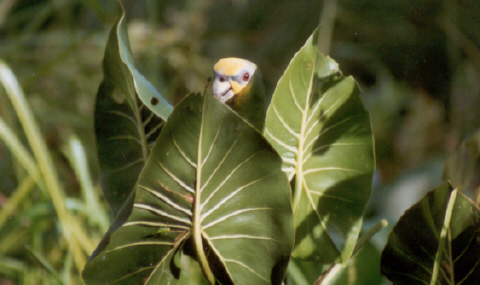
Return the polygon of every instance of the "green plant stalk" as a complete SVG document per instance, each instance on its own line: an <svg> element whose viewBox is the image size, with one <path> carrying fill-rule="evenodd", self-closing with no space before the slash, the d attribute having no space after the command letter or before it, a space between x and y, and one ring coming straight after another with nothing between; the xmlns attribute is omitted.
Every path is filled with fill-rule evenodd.
<svg viewBox="0 0 480 285"><path fill-rule="evenodd" d="M352 254L352 256L356 254L373 236L374 235L384 228L388 226L388 221L384 219L382 219L382 220L378 222L368 230L368 231L358 238L356 245Z"/></svg>
<svg viewBox="0 0 480 285"><path fill-rule="evenodd" d="M4 234L0 240L0 256L6 255L7 253L12 252L13 249L18 248L25 243L30 239L29 233L31 232L29 229L22 227L19 226L15 228L10 232L8 234Z"/></svg>
<svg viewBox="0 0 480 285"><path fill-rule="evenodd" d="M61 276L62 280L65 280L65 283L68 284L74 284L75 275L71 273L73 272L72 269L73 266L72 261L72 257L71 252L67 252L67 253L64 259L64 265L61 272L58 274Z"/></svg>
<svg viewBox="0 0 480 285"><path fill-rule="evenodd" d="M334 278L340 270L342 268L342 264L338 263L335 263L326 270L314 283L314 285L326 285L330 283Z"/></svg>
<svg viewBox="0 0 480 285"><path fill-rule="evenodd" d="M35 184L33 178L30 176L23 180L1 209L0 212L0 229L4 225L7 220L12 214L12 213L30 192Z"/></svg>
<svg viewBox="0 0 480 285"><path fill-rule="evenodd" d="M23 275L25 271L27 271L28 267L25 261L24 260L16 259L10 257L4 256L0 256L0 274L2 274L2 276L8 276L6 277L13 275L19 276ZM25 283L21 283L19 284L23 284Z"/></svg>
<svg viewBox="0 0 480 285"><path fill-rule="evenodd" d="M12 105L23 127L26 136L44 180L46 188L50 195L54 207L63 230L65 238L68 240L78 270L80 273L86 262L86 258L81 249L76 238L72 233L70 225L73 216L67 211L63 202L64 200L62 189L55 169L47 148L42 138L40 131L28 106L24 95L14 75L8 66L2 61L0 61L0 80L3 84L7 94L12 102Z"/></svg>
<svg viewBox="0 0 480 285"><path fill-rule="evenodd" d="M108 216L95 193L93 184L88 170L89 168L86 159L86 153L80 141L77 137L73 136L68 140L69 148L67 152L67 156L79 180L81 186L82 194L86 207L87 214L92 222L93 222L104 232L108 231L109 225Z"/></svg>
<svg viewBox="0 0 480 285"><path fill-rule="evenodd" d="M318 40L318 47L319 51L325 55L329 55L333 32L335 27L335 23L337 6L337 0L324 0L322 10L320 21L321 22Z"/></svg>
<svg viewBox="0 0 480 285"><path fill-rule="evenodd" d="M64 285L65 283L59 275L55 270L51 264L40 254L31 249L27 246L26 248L27 250L35 260L49 272L60 284Z"/></svg>
<svg viewBox="0 0 480 285"><path fill-rule="evenodd" d="M352 254L352 258L377 232L389 225L385 219L383 219L377 223L373 226L364 234L358 239L355 247ZM315 282L313 285L325 285L329 283L333 278L340 270L341 266L338 266L341 264L332 264Z"/></svg>
<svg viewBox="0 0 480 285"><path fill-rule="evenodd" d="M457 193L456 189L452 191L449 199L446 210L444 222L440 235L438 245L438 249L436 253L434 265L431 278L430 285L435 285L437 282L438 275L440 268L443 252L442 248L443 248L447 238L448 238L449 234L450 223L455 202ZM453 270L450 276L450 284L454 284L454 275ZM451 257L450 259L450 264L452 264ZM451 252L448 256L450 257Z"/></svg>
<svg viewBox="0 0 480 285"><path fill-rule="evenodd" d="M24 168L40 188L44 189L45 188L37 165L34 159L20 141L14 133L0 117L0 139L4 141L5 143L17 160Z"/></svg>

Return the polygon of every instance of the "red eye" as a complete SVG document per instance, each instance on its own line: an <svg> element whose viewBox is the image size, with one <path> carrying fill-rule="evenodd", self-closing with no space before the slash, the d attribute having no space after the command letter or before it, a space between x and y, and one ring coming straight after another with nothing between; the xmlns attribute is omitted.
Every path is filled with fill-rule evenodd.
<svg viewBox="0 0 480 285"><path fill-rule="evenodd" d="M249 79L249 73L245 73L243 76L243 80L246 81L250 80Z"/></svg>

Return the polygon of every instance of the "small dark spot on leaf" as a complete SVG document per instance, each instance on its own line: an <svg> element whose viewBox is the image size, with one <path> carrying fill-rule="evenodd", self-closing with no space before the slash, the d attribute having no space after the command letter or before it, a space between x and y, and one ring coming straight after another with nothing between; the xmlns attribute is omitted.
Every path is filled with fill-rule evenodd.
<svg viewBox="0 0 480 285"><path fill-rule="evenodd" d="M311 66L312 63L310 62L307 66L307 70L309 70Z"/></svg>
<svg viewBox="0 0 480 285"><path fill-rule="evenodd" d="M153 97L151 100L151 104L155 106L155 104L156 106L159 102L158 98Z"/></svg>

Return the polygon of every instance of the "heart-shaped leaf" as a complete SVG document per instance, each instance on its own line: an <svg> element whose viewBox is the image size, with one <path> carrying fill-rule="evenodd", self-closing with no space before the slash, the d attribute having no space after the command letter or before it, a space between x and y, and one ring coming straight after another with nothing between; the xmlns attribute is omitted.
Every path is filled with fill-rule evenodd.
<svg viewBox="0 0 480 285"><path fill-rule="evenodd" d="M136 182L150 150L149 142L154 142L160 131L161 126L173 109L171 105L166 102L150 83L139 73L134 64L129 45L123 9L119 3L120 15L111 30L106 47L103 63L104 80L101 84L97 94L95 110L95 129L99 161L101 169L101 184L106 198L115 216L132 190Z"/></svg>
<svg viewBox="0 0 480 285"><path fill-rule="evenodd" d="M296 228L294 257L307 258L326 263L339 262L347 262L353 251L361 227L364 208L369 198L374 165L373 139L368 112L364 108L359 95L359 88L352 78L341 75L336 62L320 53L317 48L318 28L293 58L277 85L267 112L264 134L283 159L283 169L292 182L293 188L293 209Z"/></svg>
<svg viewBox="0 0 480 285"><path fill-rule="evenodd" d="M424 198L405 212L393 229L389 236L387 244L383 251L381 261L382 274L396 284L477 284L480 279L480 209L467 197L453 189L449 183L445 183L427 194Z"/></svg>
<svg viewBox="0 0 480 285"><path fill-rule="evenodd" d="M291 195L288 181L281 169L281 159L259 132L217 99L192 93L180 102L163 128L140 175L133 200L133 207L127 221L116 230L86 265L83 275L86 284L181 284L177 279L185 268L176 262L182 253L196 257L210 284L217 280L223 284L280 284L283 279L293 245L293 219L291 209Z"/></svg>

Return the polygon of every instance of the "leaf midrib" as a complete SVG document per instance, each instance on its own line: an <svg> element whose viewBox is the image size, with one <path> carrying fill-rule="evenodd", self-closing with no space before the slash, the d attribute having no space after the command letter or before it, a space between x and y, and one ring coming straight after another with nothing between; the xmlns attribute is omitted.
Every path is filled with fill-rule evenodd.
<svg viewBox="0 0 480 285"><path fill-rule="evenodd" d="M195 250L197 254L198 260L202 269L210 284L215 284L215 278L208 264L208 261L203 248L203 240L202 242L203 231L201 225L201 202L202 182L201 178L203 163L202 154L203 132L206 110L206 106L209 102L207 97L204 97L203 100L202 121L201 119L199 138L197 146L197 158L196 181L196 186L194 198L193 221L193 226L192 233L194 241L195 246Z"/></svg>
<svg viewBox="0 0 480 285"><path fill-rule="evenodd" d="M309 109L309 105L312 93L313 84L314 68L316 66L317 56L317 52L316 52L311 64L312 70L310 77L310 80L308 90L307 97L305 101L305 105L302 112L302 116L300 132L298 150L295 169L295 174L296 178L295 183L295 195L293 201L293 209L295 213L299 202L301 198L304 179L303 176L303 163L304 149L305 135L307 124L307 116ZM312 198L306 189L305 192L310 202L314 208L315 212L317 212L314 204Z"/></svg>

